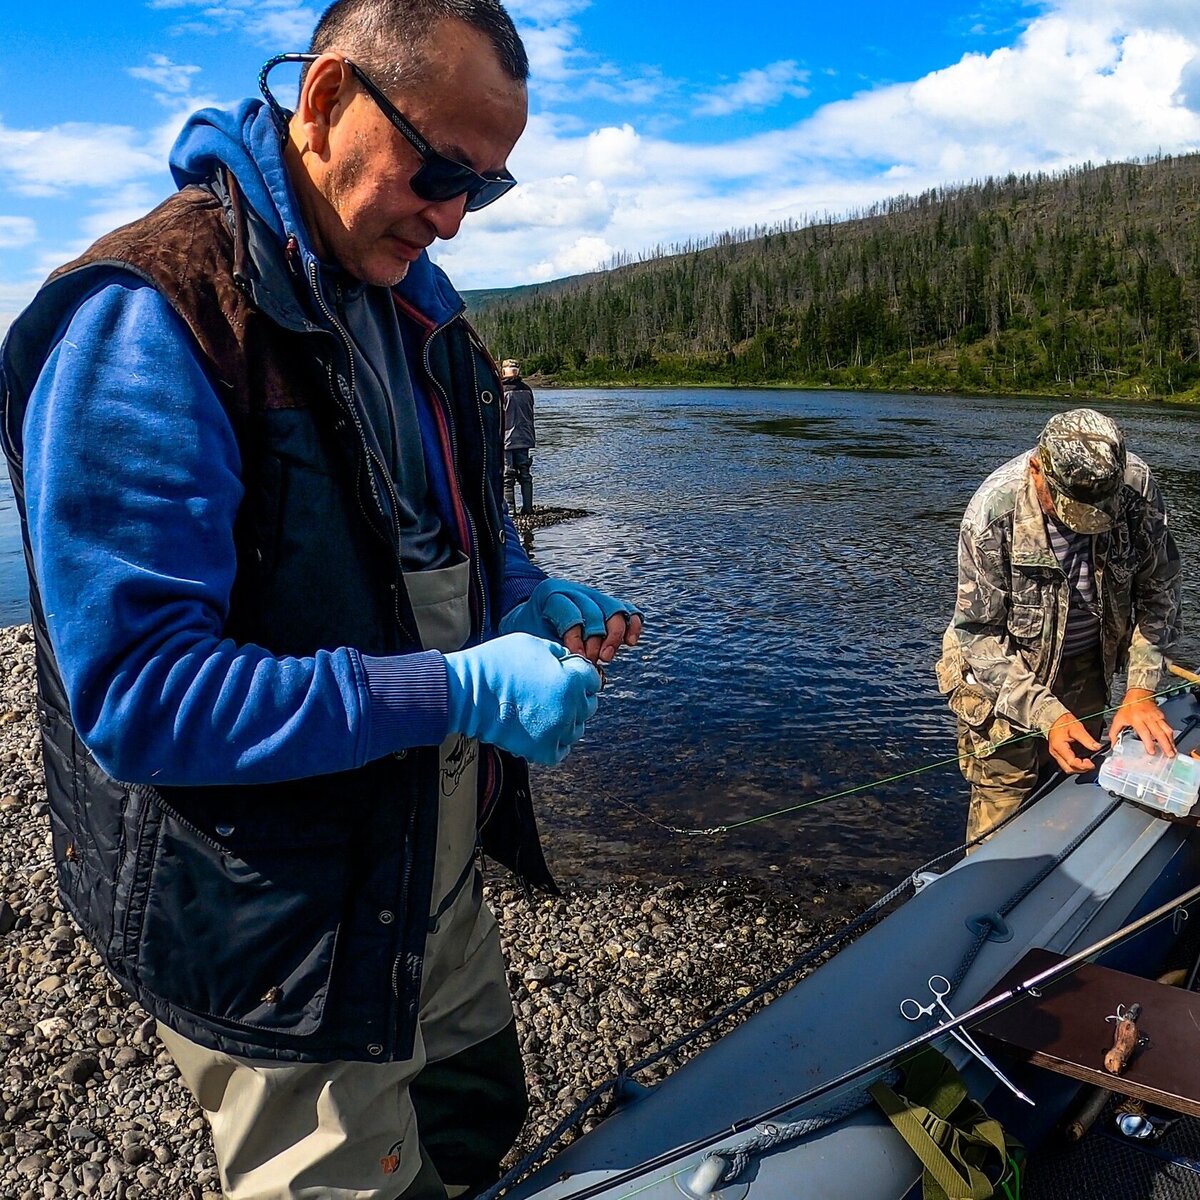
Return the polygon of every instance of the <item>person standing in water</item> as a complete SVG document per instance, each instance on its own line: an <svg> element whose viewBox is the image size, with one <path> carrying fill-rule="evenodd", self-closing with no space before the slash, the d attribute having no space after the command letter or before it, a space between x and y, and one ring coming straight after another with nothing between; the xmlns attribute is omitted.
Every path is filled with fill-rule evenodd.
<svg viewBox="0 0 1200 1200"><path fill-rule="evenodd" d="M520 482L522 500L519 515L531 515L533 510L532 455L531 451L536 446L533 392L521 376L519 361L507 358L502 365L505 470L504 475L504 492L509 511L515 514L515 485Z"/></svg>

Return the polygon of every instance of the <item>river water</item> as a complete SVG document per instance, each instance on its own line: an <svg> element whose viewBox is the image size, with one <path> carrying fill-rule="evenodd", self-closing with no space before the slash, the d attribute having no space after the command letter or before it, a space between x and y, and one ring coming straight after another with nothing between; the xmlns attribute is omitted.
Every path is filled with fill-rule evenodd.
<svg viewBox="0 0 1200 1200"><path fill-rule="evenodd" d="M823 871L834 879L879 884L962 840L967 788L954 764L712 837L669 836L651 822L692 829L742 821L917 768L955 754L952 721L935 685L933 668L955 596L957 526L970 495L994 467L1033 444L1049 415L1071 404L1046 400L742 390L542 391L534 469L536 502L584 507L593 515L535 533L534 558L548 573L586 580L635 599L647 614L643 649L614 667L597 719L565 765L539 774L538 792L557 856L575 869L796 878ZM1190 411L1144 406L1108 410L1123 424L1131 448L1151 463L1165 493L1186 570L1200 550L1200 418ZM1199 620L1190 623L1176 658L1200 668ZM1195 572L1186 573L1185 613L1197 613Z"/></svg>
<svg viewBox="0 0 1200 1200"><path fill-rule="evenodd" d="M957 523L972 492L993 468L1034 442L1047 417L1069 401L689 388L685 390L547 390L539 393L535 502L585 509L591 515L536 532L531 552L544 571L589 582L634 599L647 614L643 646L620 655L587 736L560 768L535 771L536 796L556 869L573 880L745 876L804 887L813 876L874 887L962 840L967 788L952 763L905 780L876 782L954 755L953 724L934 684L933 665L954 600ZM1185 612L1196 613L1194 563L1200 544L1200 467L1195 458L1200 415L1182 409L1123 405L1113 410L1134 450L1151 463L1167 498L1185 569ZM0 498L0 616L9 623L25 619L25 584L10 493ZM675 835L661 825L695 829L744 821L855 787L863 790L712 837ZM1200 668L1200 621L1189 623L1177 659Z"/></svg>

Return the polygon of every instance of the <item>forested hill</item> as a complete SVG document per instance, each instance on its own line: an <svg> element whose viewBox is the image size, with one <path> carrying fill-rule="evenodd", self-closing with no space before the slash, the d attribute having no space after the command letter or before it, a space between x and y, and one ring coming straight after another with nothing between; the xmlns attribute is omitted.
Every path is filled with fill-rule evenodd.
<svg viewBox="0 0 1200 1200"><path fill-rule="evenodd" d="M545 285L477 295L471 306L475 323L497 357L520 357L527 375L541 373L563 383L623 382L790 383L860 387L1200 397L1200 155L1071 170L1061 175L1026 175L892 199L853 219L724 234L605 271Z"/></svg>

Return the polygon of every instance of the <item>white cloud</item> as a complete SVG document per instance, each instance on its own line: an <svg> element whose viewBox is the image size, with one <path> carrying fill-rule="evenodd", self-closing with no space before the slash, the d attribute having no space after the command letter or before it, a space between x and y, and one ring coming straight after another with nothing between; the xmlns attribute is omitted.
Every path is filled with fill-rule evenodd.
<svg viewBox="0 0 1200 1200"><path fill-rule="evenodd" d="M537 85L545 83L559 83L568 79L574 74L576 61L580 58L580 52L575 45L579 32L576 26L568 22L562 22L545 27L528 28L521 31L530 65L531 82Z"/></svg>
<svg viewBox="0 0 1200 1200"><path fill-rule="evenodd" d="M82 244L72 253L78 253L93 241L110 231L135 220L144 215L166 196L164 192L156 190L145 184L137 183L128 185L94 201L87 216L82 218L79 226L83 236ZM67 254L58 261L66 261L72 254Z"/></svg>
<svg viewBox="0 0 1200 1200"><path fill-rule="evenodd" d="M1200 113L1200 53L1189 61L1181 71L1179 88L1176 94L1178 102L1193 112Z"/></svg>
<svg viewBox="0 0 1200 1200"><path fill-rule="evenodd" d="M588 135L584 148L583 161L585 172L601 179L635 179L643 176L645 172L642 139L630 124L625 124L618 128L608 127L599 129Z"/></svg>
<svg viewBox="0 0 1200 1200"><path fill-rule="evenodd" d="M511 0L506 6L515 22L543 25L562 21L585 10L591 6L591 0Z"/></svg>
<svg viewBox="0 0 1200 1200"><path fill-rule="evenodd" d="M226 0L222 3L212 3L208 0L151 0L150 8L182 11L190 9L198 10L194 17L183 20L170 30L177 35L213 35L226 32L236 32L250 41L278 50L297 50L305 48L322 10L290 0Z"/></svg>
<svg viewBox="0 0 1200 1200"><path fill-rule="evenodd" d="M722 116L745 110L759 110L775 105L786 97L803 98L811 91L804 85L811 74L792 60L782 60L761 68L751 69L741 74L738 79L700 96L695 110L698 115Z"/></svg>
<svg viewBox="0 0 1200 1200"><path fill-rule="evenodd" d="M498 204L481 214L479 222L494 231L513 231L558 228L591 229L604 228L612 217L613 206L604 183L595 179L585 182L572 174L557 177L538 179L529 184L521 184L507 197L504 204Z"/></svg>
<svg viewBox="0 0 1200 1200"><path fill-rule="evenodd" d="M973 53L917 80L877 87L824 107L791 126L724 141L682 141L651 133L649 124L633 117L619 125L575 126L556 113L536 115L513 156L514 170L527 188L529 229L497 208L468 219L459 240L438 248L439 261L465 286L489 286L595 268L618 251L631 253L726 229L847 213L897 193L994 175L1134 157L1162 150L1185 153L1200 146L1200 4L1166 4L1171 21L1150 0L1117 0L1110 4L1066 0L1016 31L1012 44L987 54ZM592 184L603 185L604 208L583 204Z"/></svg>
<svg viewBox="0 0 1200 1200"><path fill-rule="evenodd" d="M611 260L615 252L613 247L602 237L586 236L575 239L570 245L561 247L552 258L533 264L524 273L525 280L534 281L597 270Z"/></svg>
<svg viewBox="0 0 1200 1200"><path fill-rule="evenodd" d="M189 117L200 109L210 107L227 109L237 102L228 98L201 95L188 97L185 101L176 101L160 123L147 131L146 143L161 172L166 170L170 150Z"/></svg>
<svg viewBox="0 0 1200 1200"><path fill-rule="evenodd" d="M1151 153L1158 148L1191 149L1200 144L1200 119L1176 100L1183 72L1197 48L1176 33L1140 30L1121 35L1096 23L1072 22L1054 14L1034 22L1015 47L963 58L960 62L909 84L896 84L821 109L798 130L798 145L805 153L827 161L906 163L951 180L1036 167L1053 168L1088 159L1101 160Z"/></svg>
<svg viewBox="0 0 1200 1200"><path fill-rule="evenodd" d="M666 94L678 90L679 82L665 78L658 66L646 65L627 69L601 59L578 45L581 29L569 19L590 6L589 0L527 0L508 5L526 48L530 63L531 86L535 103L543 109L573 104L583 100L598 100L626 107L644 108L657 102Z"/></svg>
<svg viewBox="0 0 1200 1200"><path fill-rule="evenodd" d="M160 96L160 100L187 95L191 90L193 76L200 72L200 66L176 64L167 56L160 54L151 54L148 58L148 64L144 66L127 68L128 74L137 79L151 83L166 95Z"/></svg>
<svg viewBox="0 0 1200 1200"><path fill-rule="evenodd" d="M585 99L598 99L629 108L642 109L659 102L666 96L679 90L680 86L678 81L666 78L662 73L652 68L644 68L640 75L622 75L618 72L604 68L587 71L585 78L577 81L571 93L574 98Z"/></svg>
<svg viewBox="0 0 1200 1200"><path fill-rule="evenodd" d="M0 280L0 340L4 337L9 327L18 315L31 300L37 289L37 282L11 282Z"/></svg>
<svg viewBox="0 0 1200 1200"><path fill-rule="evenodd" d="M30 196L49 196L80 188L110 188L161 170L163 163L147 149L143 135L133 127L82 123L67 123L42 130L16 130L0 125L0 156L6 163L5 181L11 191Z"/></svg>
<svg viewBox="0 0 1200 1200"><path fill-rule="evenodd" d="M1055 13L1073 22L1106 22L1112 29L1125 33L1141 30L1169 31L1194 39L1200 38L1200 8L1191 0L1055 0L1051 7Z"/></svg>
<svg viewBox="0 0 1200 1200"><path fill-rule="evenodd" d="M619 252L631 253L731 228L847 212L896 193L985 176L1200 147L1200 5L1193 0L1058 0L1014 30L1011 44L988 53L972 53L919 79L879 86L817 109L803 121L737 138L698 140L706 127L691 118L685 141L666 122L694 106L710 115L768 104L805 84L795 60L783 60L706 90L664 76L655 68L603 62L582 45L575 21L587 0L514 0L512 9L538 63L531 88L535 111L510 163L522 185L497 205L467 218L460 238L438 247L437 258L463 287L497 286L597 268ZM72 232L82 239L151 205L164 172L165 151L180 126L183 90L155 129L70 124L42 131L0 129L0 152L9 168L0 186L25 195L79 194ZM316 16L300 4L157 0L158 5L217 29L263 30L251 22L259 14L310 25ZM603 118L574 102L590 96L621 106ZM148 60L144 71L175 66L166 56ZM1003 5L978 20L1007 20Z"/></svg>
<svg viewBox="0 0 1200 1200"><path fill-rule="evenodd" d="M37 235L37 227L35 221L31 218L23 216L0 216L0 248L18 248L27 246L35 240Z"/></svg>

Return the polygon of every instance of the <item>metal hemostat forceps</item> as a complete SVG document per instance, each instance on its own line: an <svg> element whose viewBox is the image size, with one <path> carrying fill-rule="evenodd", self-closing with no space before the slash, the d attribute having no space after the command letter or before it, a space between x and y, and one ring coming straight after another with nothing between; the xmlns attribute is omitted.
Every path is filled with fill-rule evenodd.
<svg viewBox="0 0 1200 1200"><path fill-rule="evenodd" d="M899 1011L904 1018L911 1021L917 1021L924 1017L937 1015L938 1007L951 1020L956 1019L956 1015L944 1001L952 989L948 979L942 975L934 974L927 983L934 998L930 1005L922 1005L914 998L906 998L899 1004ZM1017 1097L1032 1106L1036 1106L1034 1101L1011 1082L992 1061L973 1038L964 1030L956 1029L950 1031L952 1036L971 1054L993 1073L1000 1082Z"/></svg>

